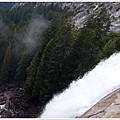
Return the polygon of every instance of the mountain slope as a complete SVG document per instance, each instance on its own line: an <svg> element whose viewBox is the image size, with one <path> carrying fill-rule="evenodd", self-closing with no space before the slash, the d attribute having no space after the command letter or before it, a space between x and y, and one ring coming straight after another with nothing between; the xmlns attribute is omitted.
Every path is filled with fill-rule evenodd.
<svg viewBox="0 0 120 120"><path fill-rule="evenodd" d="M0 23L1 24L0 31L0 43L1 47L0 52L0 80L1 85L8 84L14 84L15 88L23 89L23 93L24 97L18 95L20 99L25 99L40 108L40 113L42 112L45 106L50 100L53 96L57 94L57 95L65 89L69 87L69 84L74 80L78 82L72 82L71 87L74 83L72 90L68 93L67 97L62 97L68 99L63 102L58 100L56 103L60 109L56 110L51 114L52 118L55 112L57 117L75 117L82 114L92 107L97 102L109 92L116 89L120 86L118 85L119 77L119 61L115 60L108 64L109 66L98 67L97 71L90 72L86 74L85 73L93 69L100 60L107 58L114 53L120 50L120 33L114 32L109 32L109 26L111 31L119 31L119 3L87 3L83 2L75 3L47 3L43 2L41 3L31 2L29 3L16 3L11 9L7 10L1 10L1 15L3 19ZM23 115L12 115L18 117L22 117L26 116L25 106L27 109L29 105L24 106L21 102L17 100L13 98L12 104L14 111L14 112L22 110ZM110 27L109 17L108 13L113 14L110 18L113 26L112 26ZM56 107L56 105L51 105L48 115L52 112L53 106ZM27 117L32 117L28 113ZM7 85L2 87L6 89ZM11 48L8 52L7 48ZM118 72L116 68L113 67L118 67ZM7 93L10 93L9 88ZM10 62L6 62L7 59ZM86 85L89 89L86 89ZM8 68L8 63L10 64ZM82 79L83 75L85 77ZM2 105L4 102L2 100ZM115 29L111 29L114 27ZM86 75L90 75L89 77ZM70 112L68 108L71 110ZM9 113L9 107L8 110Z"/></svg>
<svg viewBox="0 0 120 120"><path fill-rule="evenodd" d="M63 9L67 9L65 10L72 11L73 13L73 14L71 18L71 23L74 24L75 28L77 29L83 27L84 25L87 21L89 17L90 16L95 13L99 11L104 7L105 7L110 16L111 24L110 31L112 31L119 32L120 30L120 18L119 20L120 16L120 3L118 2L52 2L54 3L47 2L49 3L45 2L38 2L34 3L34 8L36 8L40 6L41 5L49 7L49 6L54 5L58 5ZM27 3L17 3L12 7L15 8L19 6L23 6Z"/></svg>

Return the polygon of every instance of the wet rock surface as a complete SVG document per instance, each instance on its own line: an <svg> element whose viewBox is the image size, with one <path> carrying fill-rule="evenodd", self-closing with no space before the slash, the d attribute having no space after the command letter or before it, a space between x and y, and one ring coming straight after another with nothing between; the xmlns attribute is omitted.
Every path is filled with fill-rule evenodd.
<svg viewBox="0 0 120 120"><path fill-rule="evenodd" d="M102 99L90 109L82 115L78 117L81 118L120 118L120 89L118 89L108 95Z"/></svg>
<svg viewBox="0 0 120 120"><path fill-rule="evenodd" d="M20 87L16 87L16 86L12 84L7 86L2 86L0 89L1 89L0 92L0 117L3 118L32 118L37 117L37 115L39 112L39 107L34 105L35 104L30 103L25 97L25 95L23 89Z"/></svg>

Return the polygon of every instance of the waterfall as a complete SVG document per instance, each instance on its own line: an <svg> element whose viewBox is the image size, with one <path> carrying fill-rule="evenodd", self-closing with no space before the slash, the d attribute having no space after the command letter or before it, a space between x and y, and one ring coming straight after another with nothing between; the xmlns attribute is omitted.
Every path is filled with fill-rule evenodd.
<svg viewBox="0 0 120 120"><path fill-rule="evenodd" d="M84 113L93 106L100 100L107 95L120 87L120 53L114 53L114 54L110 56L107 60L102 61L92 70L84 75L85 76L81 79L78 78L78 80L74 81L70 84L69 88L65 90L61 93L57 95L55 95L51 101L46 105L43 112L39 117L44 118L74 118L83 114Z"/></svg>

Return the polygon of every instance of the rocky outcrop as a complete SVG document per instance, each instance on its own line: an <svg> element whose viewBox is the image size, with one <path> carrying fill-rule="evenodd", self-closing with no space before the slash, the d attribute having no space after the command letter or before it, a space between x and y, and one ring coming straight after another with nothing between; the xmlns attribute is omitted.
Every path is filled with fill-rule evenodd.
<svg viewBox="0 0 120 120"><path fill-rule="evenodd" d="M20 87L16 87L15 85L11 84L10 85L4 86L2 87L6 89L2 89L4 90L0 92L0 117L5 118L32 118L37 117L37 115L39 112L39 106L36 106L28 101L25 96L24 93L23 89Z"/></svg>
<svg viewBox="0 0 120 120"><path fill-rule="evenodd" d="M82 115L78 117L81 118L120 118L120 89L118 89L116 90L105 97L96 104L90 109Z"/></svg>
<svg viewBox="0 0 120 120"><path fill-rule="evenodd" d="M76 28L80 28L83 27L89 17L90 16L94 13L99 11L104 7L105 7L110 16L111 25L110 27L110 31L120 32L118 31L120 31L120 3L116 2L103 2L105 3L101 2L95 2L93 3L77 3L79 4L72 3L72 7L74 5L77 12L77 14L74 14L76 15L72 17L72 21Z"/></svg>

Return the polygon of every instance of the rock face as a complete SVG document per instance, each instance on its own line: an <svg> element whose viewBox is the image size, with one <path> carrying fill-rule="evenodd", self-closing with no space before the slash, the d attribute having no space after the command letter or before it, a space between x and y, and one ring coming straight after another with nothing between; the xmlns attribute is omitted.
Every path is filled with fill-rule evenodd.
<svg viewBox="0 0 120 120"><path fill-rule="evenodd" d="M78 117L81 118L120 118L120 88L115 91L111 93L105 97L96 104L90 109L82 115Z"/></svg>
<svg viewBox="0 0 120 120"><path fill-rule="evenodd" d="M76 28L80 28L83 27L89 17L90 16L95 13L100 11L103 7L105 7L107 11L110 16L111 25L110 30L110 31L119 32L120 30L120 3L116 2L99 2L95 3L97 2L89 3L84 2L82 3L71 3L71 5L70 10L75 11L76 9L77 13L78 14L76 14L72 17L72 21ZM68 5L67 3L66 6ZM64 6L64 3L63 4Z"/></svg>
<svg viewBox="0 0 120 120"><path fill-rule="evenodd" d="M83 27L84 25L87 21L90 16L95 13L100 11L103 7L105 7L110 16L111 25L110 30L110 31L119 32L120 32L120 3L118 2L54 2L54 5L57 4L63 9L66 8L70 11L71 11L75 14L71 17L71 25L72 23L75 27L75 29ZM36 5L35 3L34 8L39 7L40 4L47 6L51 5L51 2L36 2ZM13 9L19 6L23 6L27 3L23 3L19 2L21 3L17 3L11 8Z"/></svg>

